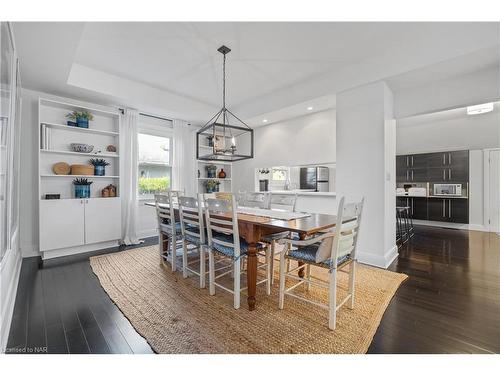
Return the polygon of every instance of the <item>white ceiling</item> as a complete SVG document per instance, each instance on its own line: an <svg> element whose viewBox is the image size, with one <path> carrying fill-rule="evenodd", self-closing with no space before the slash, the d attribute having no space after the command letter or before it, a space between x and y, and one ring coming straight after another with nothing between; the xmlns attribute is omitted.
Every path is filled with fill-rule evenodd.
<svg viewBox="0 0 500 375"><path fill-rule="evenodd" d="M276 121L293 116L305 105L313 105L317 111L334 104L335 93L368 82L385 79L396 89L422 84L428 81L483 68L499 62L499 23L493 23L178 23L14 23L14 32L20 56L23 86L60 95L76 96L88 100L99 100L154 110L201 123L217 111L221 101L221 55L215 50L223 43L233 49L227 58L227 102L232 111L259 126L262 118L275 116Z"/></svg>

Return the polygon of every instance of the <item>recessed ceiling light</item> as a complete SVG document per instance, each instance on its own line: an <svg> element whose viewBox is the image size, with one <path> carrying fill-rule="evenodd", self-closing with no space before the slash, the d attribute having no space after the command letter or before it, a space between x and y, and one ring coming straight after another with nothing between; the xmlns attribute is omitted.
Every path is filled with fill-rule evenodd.
<svg viewBox="0 0 500 375"><path fill-rule="evenodd" d="M263 123L267 123L269 121L267 119L263 119L262 121Z"/></svg>
<svg viewBox="0 0 500 375"><path fill-rule="evenodd" d="M308 107L307 108L308 112L309 111L313 110L313 108L314 107L310 106Z"/></svg>
<svg viewBox="0 0 500 375"><path fill-rule="evenodd" d="M494 105L491 101L491 103L486 103L467 107L467 114L469 115L473 115L485 113L493 111Z"/></svg>

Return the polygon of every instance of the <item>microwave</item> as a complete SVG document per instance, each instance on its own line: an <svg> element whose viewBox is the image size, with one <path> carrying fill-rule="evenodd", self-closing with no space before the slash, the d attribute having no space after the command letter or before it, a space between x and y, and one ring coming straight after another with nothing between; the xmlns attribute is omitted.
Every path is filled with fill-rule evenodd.
<svg viewBox="0 0 500 375"><path fill-rule="evenodd" d="M462 194L462 184L434 184L434 190L433 195L438 196L461 196Z"/></svg>

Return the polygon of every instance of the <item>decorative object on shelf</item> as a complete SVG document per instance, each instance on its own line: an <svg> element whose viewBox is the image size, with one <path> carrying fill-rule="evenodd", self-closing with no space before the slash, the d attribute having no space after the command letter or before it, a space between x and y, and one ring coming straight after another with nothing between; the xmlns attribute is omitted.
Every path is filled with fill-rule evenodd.
<svg viewBox="0 0 500 375"><path fill-rule="evenodd" d="M93 182L85 178L77 178L73 180L73 182L75 190L75 198L90 198L90 186Z"/></svg>
<svg viewBox="0 0 500 375"><path fill-rule="evenodd" d="M93 121L93 116L90 112L86 111L80 111L82 112L74 111L67 114L66 117L71 120L76 121L78 127L83 128L88 128L89 126L89 121Z"/></svg>
<svg viewBox="0 0 500 375"><path fill-rule="evenodd" d="M265 175L269 174L270 172L270 170L266 168L264 169L259 169L259 173Z"/></svg>
<svg viewBox="0 0 500 375"><path fill-rule="evenodd" d="M95 146L87 144L79 143L71 143L70 145L72 150L75 152L84 153L90 153L93 151L94 147Z"/></svg>
<svg viewBox="0 0 500 375"><path fill-rule="evenodd" d="M101 196L104 197L116 197L116 186L112 184L111 184L102 189L101 192Z"/></svg>
<svg viewBox="0 0 500 375"><path fill-rule="evenodd" d="M45 194L45 199L47 200L51 200L60 199L60 194L54 194L50 193L52 194Z"/></svg>
<svg viewBox="0 0 500 375"><path fill-rule="evenodd" d="M201 173L199 169L198 168L197 173L198 178L202 177L201 176Z"/></svg>
<svg viewBox="0 0 500 375"><path fill-rule="evenodd" d="M216 180L206 180L204 183L206 190L207 193L211 193L218 192L219 190L219 188L220 182Z"/></svg>
<svg viewBox="0 0 500 375"><path fill-rule="evenodd" d="M71 170L70 165L64 162L57 162L59 163L55 163L52 168L53 172L57 175L69 175Z"/></svg>
<svg viewBox="0 0 500 375"><path fill-rule="evenodd" d="M226 178L226 173L222 167L218 174L218 178L222 179Z"/></svg>
<svg viewBox="0 0 500 375"><path fill-rule="evenodd" d="M115 152L117 151L116 146L112 145L108 145L106 148L106 151L111 152Z"/></svg>
<svg viewBox="0 0 500 375"><path fill-rule="evenodd" d="M67 121L67 125L69 126L76 127L78 126L77 122L71 121Z"/></svg>
<svg viewBox="0 0 500 375"><path fill-rule="evenodd" d="M223 45L217 49L223 56L223 81L222 104L222 109L217 113L197 132L196 140L197 160L204 160L236 161L253 158L254 152L254 137L253 130L246 124L226 108L226 73L225 69L226 63L226 55L231 51L228 47ZM200 155L200 140L204 141L210 137L213 137L212 141L212 152L207 154Z"/></svg>
<svg viewBox="0 0 500 375"><path fill-rule="evenodd" d="M211 164L207 165L206 166L207 178L216 178L216 174L217 168L215 165L209 165Z"/></svg>
<svg viewBox="0 0 500 375"><path fill-rule="evenodd" d="M105 176L105 167L109 165L110 163L103 159L93 158L95 159L90 159L89 162L91 164L94 166L94 174L97 176Z"/></svg>
<svg viewBox="0 0 500 375"><path fill-rule="evenodd" d="M71 175L88 175L90 176L95 174L93 165L76 164L72 164L70 169L71 171Z"/></svg>

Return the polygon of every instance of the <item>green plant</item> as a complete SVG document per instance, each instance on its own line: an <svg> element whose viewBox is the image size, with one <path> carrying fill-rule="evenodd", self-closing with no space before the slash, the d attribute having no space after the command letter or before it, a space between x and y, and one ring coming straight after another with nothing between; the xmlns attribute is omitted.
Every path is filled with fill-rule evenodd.
<svg viewBox="0 0 500 375"><path fill-rule="evenodd" d="M73 184L76 185L90 185L94 182L92 181L91 181L86 178L76 178L73 180Z"/></svg>
<svg viewBox="0 0 500 375"><path fill-rule="evenodd" d="M145 177L141 177L138 182L139 192L141 194L149 194L161 191L167 190L170 186L170 181L168 177L150 178Z"/></svg>
<svg viewBox="0 0 500 375"><path fill-rule="evenodd" d="M216 180L206 180L204 184L206 188L211 190L215 188L219 185L220 185L220 182Z"/></svg>
<svg viewBox="0 0 500 375"><path fill-rule="evenodd" d="M92 121L94 118L92 114L90 112L86 111L78 112L79 111L74 111L69 113L65 116L71 120L75 120L75 121L79 118L88 119L86 120Z"/></svg>
<svg viewBox="0 0 500 375"><path fill-rule="evenodd" d="M110 163L103 159L94 158L89 160L89 163L95 166L104 166L104 167L109 165Z"/></svg>

